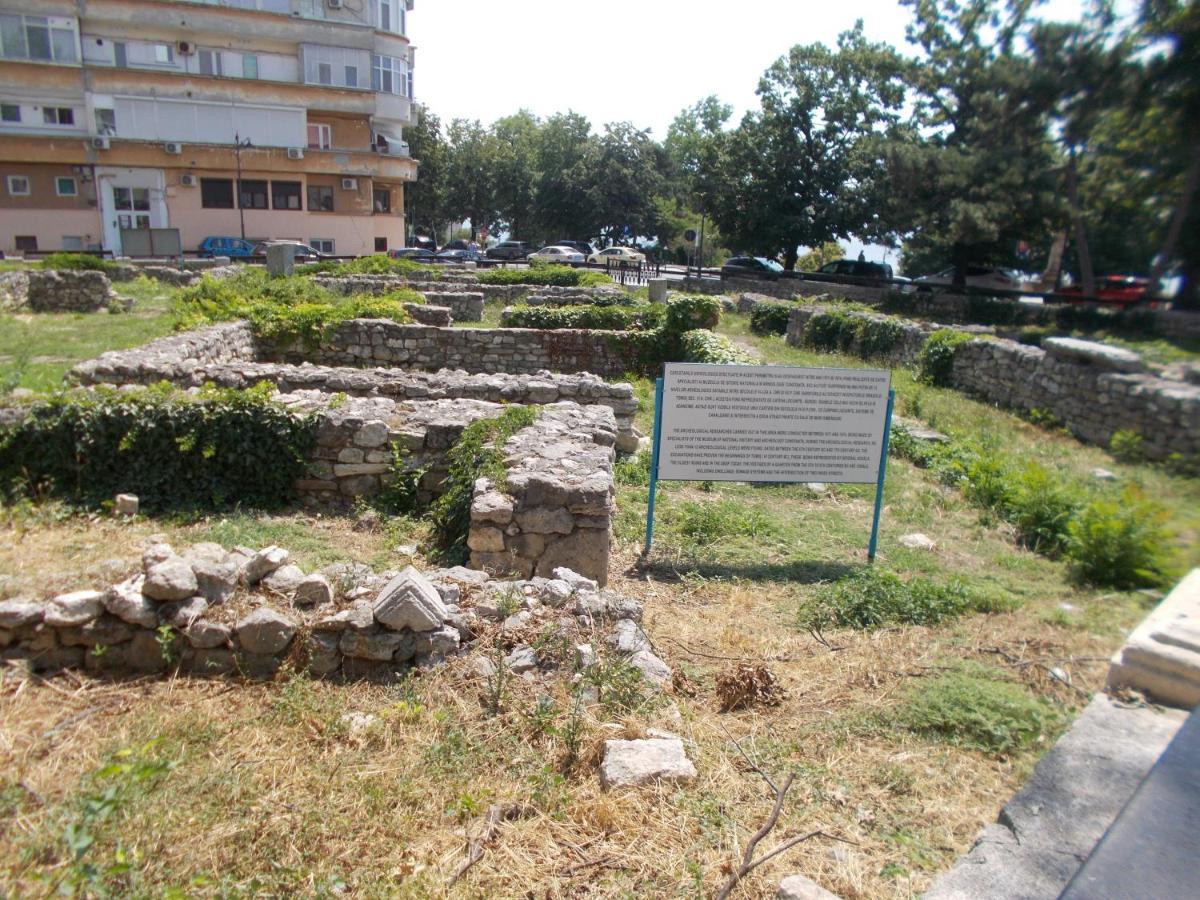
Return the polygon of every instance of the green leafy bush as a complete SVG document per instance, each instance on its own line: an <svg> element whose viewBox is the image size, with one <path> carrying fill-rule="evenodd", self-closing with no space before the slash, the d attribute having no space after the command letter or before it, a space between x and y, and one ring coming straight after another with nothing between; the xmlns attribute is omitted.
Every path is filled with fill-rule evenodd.
<svg viewBox="0 0 1200 900"><path fill-rule="evenodd" d="M1144 461L1143 437L1135 431L1122 429L1115 432L1112 436L1109 443L1109 451L1115 458L1124 462L1133 463Z"/></svg>
<svg viewBox="0 0 1200 900"><path fill-rule="evenodd" d="M806 345L825 352L845 352L851 350L857 331L857 320L842 309L830 309L818 313L810 318L804 329L803 340Z"/></svg>
<svg viewBox="0 0 1200 900"><path fill-rule="evenodd" d="M803 618L806 626L821 628L833 626L871 629L891 624L933 625L977 608L976 596L961 582L940 584L924 578L915 578L906 582L893 573L872 567L845 579L821 588L814 601L805 608Z"/></svg>
<svg viewBox="0 0 1200 900"><path fill-rule="evenodd" d="M617 484L630 485L648 485L650 480L650 470L652 458L651 450L643 450L634 455L623 459L619 459L614 466L614 477Z"/></svg>
<svg viewBox="0 0 1200 900"><path fill-rule="evenodd" d="M340 296L302 277L271 277L261 269L247 269L235 276L223 279L204 278L194 286L184 289L175 300L174 311L176 328L188 328L203 324L240 319L248 320L257 336L266 342L282 345L300 341L311 347L339 323L356 318L384 318L403 323L411 322L411 317L403 307L405 302L422 303L424 298L415 291L397 291L385 297L359 294Z"/></svg>
<svg viewBox="0 0 1200 900"><path fill-rule="evenodd" d="M700 545L708 545L724 538L739 536L758 538L768 537L778 533L778 526L762 511L731 500L721 500L712 502L699 502L685 501L677 508L667 513L663 519L682 534Z"/></svg>
<svg viewBox="0 0 1200 900"><path fill-rule="evenodd" d="M683 361L690 362L735 365L756 365L759 361L747 351L740 347L724 336L704 329L696 329L683 334L680 339L680 353Z"/></svg>
<svg viewBox="0 0 1200 900"><path fill-rule="evenodd" d="M636 330L640 331L657 329L662 326L665 315L665 307L661 304L640 306L592 306L584 305L557 307L519 305L505 310L502 316L501 327L513 328L563 329L567 328L615 330L619 331Z"/></svg>
<svg viewBox="0 0 1200 900"><path fill-rule="evenodd" d="M714 297L699 295L681 295L670 298L667 302L665 328L672 333L679 335L695 329L711 329L717 327L720 321L721 307L719 301Z"/></svg>
<svg viewBox="0 0 1200 900"><path fill-rule="evenodd" d="M293 481L303 476L313 437L312 419L295 416L267 399L274 390L267 384L245 391L207 389L196 397L165 386L127 391L78 391L31 407L23 420L0 430L0 483L9 496L25 493L57 496L82 505L97 506L123 491L138 494L143 511L154 512L175 508L218 509L242 506L275 508L293 499Z"/></svg>
<svg viewBox="0 0 1200 900"><path fill-rule="evenodd" d="M918 369L920 380L928 384L940 386L948 386L951 380L954 358L959 346L973 339L971 334L951 329L943 329L933 333L926 341L918 357Z"/></svg>
<svg viewBox="0 0 1200 900"><path fill-rule="evenodd" d="M84 253L57 252L47 255L40 263L42 269L89 270L108 272L114 270L118 265L114 260L90 254Z"/></svg>
<svg viewBox="0 0 1200 900"><path fill-rule="evenodd" d="M336 277L359 275L385 275L418 277L422 280L440 280L444 271L440 266L419 264L410 259L392 258L381 254L377 254L346 261L328 260L303 266L302 274L310 276L317 275Z"/></svg>
<svg viewBox="0 0 1200 900"><path fill-rule="evenodd" d="M611 278L602 272L579 269L558 265L543 265L524 268L500 268L490 269L479 273L478 280L480 284L501 285L527 285L577 287L611 286L613 282Z"/></svg>
<svg viewBox="0 0 1200 900"><path fill-rule="evenodd" d="M1002 680L999 675L977 665L970 665L923 681L912 690L896 714L896 722L912 732L993 753L1012 753L1050 739L1061 722L1060 714L1049 704L1033 696L1021 685Z"/></svg>
<svg viewBox="0 0 1200 900"><path fill-rule="evenodd" d="M1016 479L1015 487L1004 499L1002 512L1016 527L1020 542L1030 549L1051 557L1059 555L1066 546L1069 522L1082 504L1082 490L1062 478L1061 473L1051 471L1037 463L1030 463L1023 468Z"/></svg>
<svg viewBox="0 0 1200 900"><path fill-rule="evenodd" d="M1122 493L1119 499L1096 499L1087 504L1068 525L1067 554L1075 563L1080 577L1085 581L1125 588L1162 585L1166 580L1165 561L1168 540L1165 511L1150 502L1132 485Z"/></svg>
<svg viewBox="0 0 1200 900"><path fill-rule="evenodd" d="M489 477L500 491L505 487L503 446L509 438L535 421L540 411L538 406L514 406L506 409L498 417L478 420L467 427L447 454L448 472L444 493L432 505L430 519L435 549L440 559L449 564L464 563L468 557L467 540L470 523L470 511L475 481L481 477Z"/></svg>
<svg viewBox="0 0 1200 900"><path fill-rule="evenodd" d="M859 354L866 359L887 358L904 338L904 324L893 318L860 317L856 331Z"/></svg>
<svg viewBox="0 0 1200 900"><path fill-rule="evenodd" d="M750 315L750 327L752 332L759 334L774 334L781 335L786 334L792 306L784 303L761 303L752 308Z"/></svg>

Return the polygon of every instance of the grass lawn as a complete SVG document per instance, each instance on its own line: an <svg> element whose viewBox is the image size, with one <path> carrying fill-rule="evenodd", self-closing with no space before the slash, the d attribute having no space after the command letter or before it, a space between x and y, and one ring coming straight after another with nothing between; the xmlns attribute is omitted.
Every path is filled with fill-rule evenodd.
<svg viewBox="0 0 1200 900"><path fill-rule="evenodd" d="M128 312L112 313L105 311L90 313L0 313L0 389L24 388L39 391L53 391L62 386L63 375L76 363L96 356L105 351L128 348L170 333L172 325L168 310L170 298L177 290L142 276L136 281L117 284L116 293L135 299L134 307Z"/></svg>
<svg viewBox="0 0 1200 900"><path fill-rule="evenodd" d="M36 681L3 680L0 692L0 892L24 896L101 885L117 895L497 897L687 897L712 894L769 813L774 796L754 766L778 781L793 771L797 777L764 851L797 834L823 832L756 870L733 896L771 896L781 876L800 871L845 898L912 897L964 852L1104 679L1109 655L1155 602L1156 592L1103 590L1078 583L1067 564L1020 548L1009 525L986 514L927 471L895 458L889 464L879 561L869 570L865 556L873 495L871 487L673 483L661 485L654 552L640 559L648 490L635 464L621 466L612 587L645 603L644 629L678 676L669 698L633 693L604 703L576 706L567 675L489 682L462 659L391 686L325 684L288 676L266 685L180 678L103 681L78 673ZM295 512L123 521L23 503L3 510L0 593L47 595L121 576L153 534L180 546L201 540L289 547L306 570L343 558L396 569L414 559L402 545L421 541L422 524L401 518L378 531L355 531L346 519ZM957 437L980 437L1076 479L1103 465L1169 508L1174 570L1199 563L1200 481L1133 464L896 370L899 411ZM642 736L653 727L681 734L700 775L696 784L602 792L595 772L606 738ZM742 665L767 667L783 689L775 704L724 711L722 684ZM749 333L743 316L725 315L721 330L772 363L863 366L860 360L803 352ZM450 886L491 805L513 805L475 865ZM858 628L843 623L895 602L908 616ZM935 551L905 550L897 538L918 530L934 540ZM372 728L356 734L341 719L352 711L379 717ZM639 379L640 426L649 431L651 382ZM85 357L100 345L76 335L62 340Z"/></svg>

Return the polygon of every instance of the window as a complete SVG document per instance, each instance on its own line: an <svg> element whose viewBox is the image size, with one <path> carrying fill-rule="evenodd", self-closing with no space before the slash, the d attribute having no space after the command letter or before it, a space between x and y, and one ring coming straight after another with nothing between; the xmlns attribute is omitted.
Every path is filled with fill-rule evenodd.
<svg viewBox="0 0 1200 900"><path fill-rule="evenodd" d="M240 206L244 209L268 209L268 183L264 180L243 180L239 182Z"/></svg>
<svg viewBox="0 0 1200 900"><path fill-rule="evenodd" d="M308 210L313 211L334 212L334 192L332 186L310 184L307 188Z"/></svg>
<svg viewBox="0 0 1200 900"><path fill-rule="evenodd" d="M43 107L43 114L44 124L69 126L74 124L74 110L71 108L59 107Z"/></svg>
<svg viewBox="0 0 1200 900"><path fill-rule="evenodd" d="M56 195L62 197L76 197L78 192L75 178L66 176L61 176L55 178Z"/></svg>
<svg viewBox="0 0 1200 900"><path fill-rule="evenodd" d="M150 207L149 196L149 188L113 187L114 206L117 210L138 211L149 211Z"/></svg>
<svg viewBox="0 0 1200 900"><path fill-rule="evenodd" d="M411 67L407 70L407 89L406 96L411 99L415 96L413 84L413 71Z"/></svg>
<svg viewBox="0 0 1200 900"><path fill-rule="evenodd" d="M292 181L271 181L272 207L277 210L301 210L301 183Z"/></svg>
<svg viewBox="0 0 1200 900"><path fill-rule="evenodd" d="M349 87L358 87L358 67L353 65L348 65L344 67L345 85Z"/></svg>
<svg viewBox="0 0 1200 900"><path fill-rule="evenodd" d="M29 176L19 175L9 175L6 180L8 194L12 196L29 196L31 193L31 186Z"/></svg>
<svg viewBox="0 0 1200 900"><path fill-rule="evenodd" d="M319 84L332 85L332 67L330 63L318 63L317 70L318 75L317 79Z"/></svg>
<svg viewBox="0 0 1200 900"><path fill-rule="evenodd" d="M123 68L128 67L127 45L123 42L114 42L114 63L116 67Z"/></svg>
<svg viewBox="0 0 1200 900"><path fill-rule="evenodd" d="M379 92L403 94L405 89L405 78L403 61L394 57L372 55L372 89Z"/></svg>
<svg viewBox="0 0 1200 900"><path fill-rule="evenodd" d="M80 236L62 236L62 250L68 252L79 252L83 250L83 238Z"/></svg>
<svg viewBox="0 0 1200 900"><path fill-rule="evenodd" d="M36 236L14 236L15 249L22 252L36 252L38 248Z"/></svg>
<svg viewBox="0 0 1200 900"><path fill-rule="evenodd" d="M389 188L380 189L376 188L373 192L373 199L374 211L377 213L391 213L391 193Z"/></svg>
<svg viewBox="0 0 1200 900"><path fill-rule="evenodd" d="M310 44L302 44L301 49L305 83L337 86L362 87L362 74L370 65L371 56L368 51L349 48Z"/></svg>
<svg viewBox="0 0 1200 900"><path fill-rule="evenodd" d="M233 182L229 179L221 179L201 178L201 199L203 208L234 209Z"/></svg>
<svg viewBox="0 0 1200 900"><path fill-rule="evenodd" d="M0 56L11 59L24 59L40 61L75 62L77 58L74 20L66 18L29 16L6 14L0 16Z"/></svg>
<svg viewBox="0 0 1200 900"><path fill-rule="evenodd" d="M198 56L200 75L219 76L223 74L222 69L222 56L220 51L210 50L199 50Z"/></svg>
<svg viewBox="0 0 1200 900"><path fill-rule="evenodd" d="M330 255L334 254L334 241L331 239L317 238L312 238L309 242L312 247L321 253Z"/></svg>
<svg viewBox="0 0 1200 900"><path fill-rule="evenodd" d="M327 124L311 123L307 125L307 144L310 149L330 149L332 145L331 142L331 126Z"/></svg>
<svg viewBox="0 0 1200 900"><path fill-rule="evenodd" d="M388 249L388 239L385 237L376 237L374 240L374 248L375 252L386 252Z"/></svg>
<svg viewBox="0 0 1200 900"><path fill-rule="evenodd" d="M96 108L94 112L97 135L116 135L116 128L115 111L111 109Z"/></svg>
<svg viewBox="0 0 1200 900"><path fill-rule="evenodd" d="M173 63L173 48L167 44L155 44L153 47L153 58L156 63L163 64L169 64Z"/></svg>
<svg viewBox="0 0 1200 900"><path fill-rule="evenodd" d="M21 122L21 113L20 106L16 104L9 104L0 104L0 121L9 122Z"/></svg>
<svg viewBox="0 0 1200 900"><path fill-rule="evenodd" d="M253 54L244 54L242 58L242 63L243 77L250 79L258 79L259 75L258 62L258 57Z"/></svg>

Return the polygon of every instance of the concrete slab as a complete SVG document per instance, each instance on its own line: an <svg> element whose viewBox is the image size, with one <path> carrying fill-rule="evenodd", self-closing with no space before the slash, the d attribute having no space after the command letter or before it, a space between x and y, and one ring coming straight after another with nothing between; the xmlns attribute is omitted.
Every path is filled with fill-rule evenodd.
<svg viewBox="0 0 1200 900"><path fill-rule="evenodd" d="M1058 897L1178 730L1186 716L1182 711L1123 706L1106 695L1098 695L1050 752L1039 762L1031 779L1003 809L996 823L984 828L972 849L923 896L929 900L1019 900Z"/></svg>

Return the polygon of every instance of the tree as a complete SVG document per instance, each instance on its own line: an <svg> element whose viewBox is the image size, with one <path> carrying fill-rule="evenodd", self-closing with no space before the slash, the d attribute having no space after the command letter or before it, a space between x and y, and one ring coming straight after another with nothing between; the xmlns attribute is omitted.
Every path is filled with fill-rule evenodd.
<svg viewBox="0 0 1200 900"><path fill-rule="evenodd" d="M513 239L529 239L536 229L535 208L538 175L537 166L538 141L540 126L539 120L525 109L515 114L499 119L492 125L491 131L495 141L496 157L495 176L496 211Z"/></svg>
<svg viewBox="0 0 1200 900"><path fill-rule="evenodd" d="M638 236L656 235L658 221L655 198L664 186L663 170L667 164L659 148L650 138L648 131L639 130L627 122L605 125L605 132L596 143L595 162L587 176L587 191L592 204L598 234L606 245L626 241Z"/></svg>
<svg viewBox="0 0 1200 900"><path fill-rule="evenodd" d="M441 132L440 119L425 106L419 104L416 108L416 122L404 131L412 157L419 162L417 180L406 185L404 191L406 220L412 232L436 236L451 217L446 205L448 149Z"/></svg>
<svg viewBox="0 0 1200 900"><path fill-rule="evenodd" d="M493 228L498 218L496 184L498 150L495 138L477 121L455 119L450 124L447 134L449 153L449 162L447 168L447 207L458 222L469 217L471 223L471 240L475 238L481 228Z"/></svg>
<svg viewBox="0 0 1200 900"><path fill-rule="evenodd" d="M956 268L955 280L961 284L967 263L1014 261L1019 241L1041 242L1061 215L1054 149L1046 134L1053 97L1038 93L1033 61L1022 51L1030 29L1030 0L900 0L913 9L914 20L907 29L908 40L922 50L922 58L913 64L914 110L907 129L888 145L887 161L893 188L891 212L896 222L908 221L905 261L946 259Z"/></svg>
<svg viewBox="0 0 1200 900"><path fill-rule="evenodd" d="M840 36L836 52L820 44L797 46L767 69L758 87L761 109L744 117L738 128L722 141L722 175L712 199L713 217L732 243L762 255L783 256L785 268L794 269L799 246L818 246L837 237L883 237L891 231L889 222L879 214L884 183L878 162L882 140L895 125L904 96L904 63L890 46L867 42L861 22Z"/></svg>
<svg viewBox="0 0 1200 900"><path fill-rule="evenodd" d="M538 135L536 156L538 175L535 205L535 217L542 236L551 239L575 239L579 236L593 237L599 233L600 224L595 214L594 202L588 191L588 184L596 165L596 144L590 133L590 124L586 118L573 112L551 116L542 126Z"/></svg>

